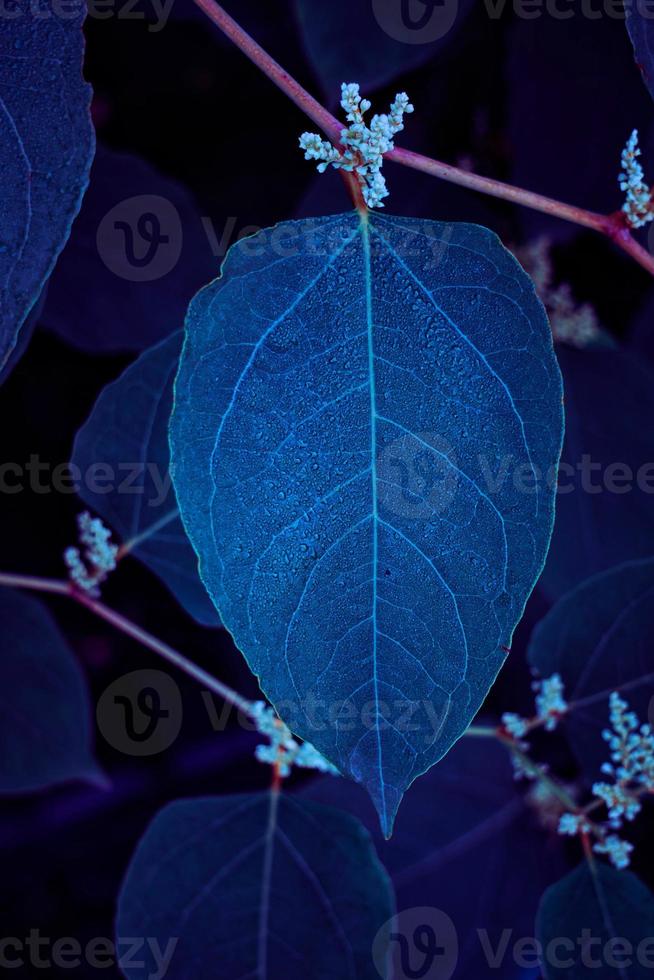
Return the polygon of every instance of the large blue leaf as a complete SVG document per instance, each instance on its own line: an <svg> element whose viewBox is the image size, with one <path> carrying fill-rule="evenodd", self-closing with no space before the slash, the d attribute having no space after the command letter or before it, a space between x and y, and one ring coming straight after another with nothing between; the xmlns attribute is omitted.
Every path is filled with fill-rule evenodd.
<svg viewBox="0 0 654 980"><path fill-rule="evenodd" d="M439 920L448 915L459 939L445 951L449 959L458 952L456 976L481 980L522 980L523 974L513 955L513 941L533 934L535 918L542 892L566 870L561 839L551 833L552 817L556 821L556 803L543 792L522 792L524 786L516 782L509 752L494 739L465 738L459 741L441 763L415 785L400 810L391 841L382 840L370 800L360 787L348 780L326 777L312 782L302 793L314 800L350 810L371 830L375 845L394 886L399 920L410 922L413 909L415 927L432 925L444 947L448 931ZM398 968L402 946L391 942L391 951ZM440 957L438 977L447 975L444 958ZM512 931L512 943L505 943L507 929ZM420 961L417 948L411 950L415 963ZM496 952L497 959L488 960L488 950Z"/></svg>
<svg viewBox="0 0 654 980"><path fill-rule="evenodd" d="M183 334L179 331L140 356L121 376L102 391L89 418L76 435L71 464L78 468L80 495L90 508L104 518L119 537L125 553L132 553L160 577L188 612L204 625L219 626L220 620L198 574L197 559L183 528L169 473L168 423L172 405L173 385Z"/></svg>
<svg viewBox="0 0 654 980"><path fill-rule="evenodd" d="M646 561L627 563L591 578L559 600L534 631L528 653L529 662L545 678L558 671L565 683L567 698L576 704L564 723L577 755L590 779L600 778L600 765L608 759L608 749L601 734L608 724L610 691L620 690L644 722L648 717L654 678L654 558Z"/></svg>
<svg viewBox="0 0 654 980"><path fill-rule="evenodd" d="M0 31L0 171L3 183L0 211L0 369L5 364L16 343L18 333L37 298L67 238L85 188L94 148L94 136L89 113L91 89L82 79L84 5L80 5L79 12L60 16L50 0L16 0Z"/></svg>
<svg viewBox="0 0 654 980"><path fill-rule="evenodd" d="M177 939L166 974L169 980L262 977L283 980L380 980L373 958L373 943L393 912L392 889L365 830L355 819L334 809L267 794L176 801L160 812L146 833L132 861L118 902L117 937L142 936L157 940L164 951L173 936ZM146 980L157 967L148 941L140 966L122 966L128 980ZM385 938L383 930L374 951L383 958Z"/></svg>
<svg viewBox="0 0 654 980"><path fill-rule="evenodd" d="M528 278L492 233L480 227L371 216L368 223L348 214L309 222L289 222L232 248L222 278L201 292L190 307L171 423L173 475L183 519L201 561L201 574L228 628L270 697L292 728L370 791L387 834L405 788L447 751L473 718L501 666L515 626L542 567L553 519L553 491L542 479L531 480L531 489L517 490L512 478L550 470L558 459L562 426L561 384L545 315ZM410 732L397 728L407 702L417 705Z"/></svg>
<svg viewBox="0 0 654 980"><path fill-rule="evenodd" d="M651 501L654 488L654 429L642 421L654 417L654 373L645 361L617 349L604 350L594 349L577 350L560 345L557 352L564 379L566 414L566 434L561 460L561 476L554 533L541 584L550 597L558 597L594 574L627 560L644 558L654 554L654 508Z"/></svg>
<svg viewBox="0 0 654 980"><path fill-rule="evenodd" d="M43 309L48 287L47 282L40 295L33 305L18 334L16 342L3 366L0 370L0 385L6 380L20 361L28 346L38 322Z"/></svg>
<svg viewBox="0 0 654 980"><path fill-rule="evenodd" d="M585 863L547 890L543 898L537 920L537 936L544 948L543 973L548 980L641 980L652 976L652 938L654 934L654 895L632 872L616 870L603 864L595 863L592 868Z"/></svg>
<svg viewBox="0 0 654 980"><path fill-rule="evenodd" d="M0 793L28 792L71 779L102 780L99 770L93 759L91 747L91 704L84 676L50 616L39 602L14 591L2 588L0 592L0 621L2 625L2 654L0 658Z"/></svg>
<svg viewBox="0 0 654 980"><path fill-rule="evenodd" d="M339 94L341 82L356 81L367 91L377 88L431 60L440 59L473 5L471 0L377 0L355 5L347 0L333 0L318 5L310 0L296 0L298 17L309 55L314 64L327 96L333 99Z"/></svg>
<svg viewBox="0 0 654 980"><path fill-rule="evenodd" d="M75 346L88 351L143 350L179 328L192 295L216 272L217 265L197 207L188 191L180 184L161 175L139 158L98 147L87 193L68 242L51 278L42 323Z"/></svg>

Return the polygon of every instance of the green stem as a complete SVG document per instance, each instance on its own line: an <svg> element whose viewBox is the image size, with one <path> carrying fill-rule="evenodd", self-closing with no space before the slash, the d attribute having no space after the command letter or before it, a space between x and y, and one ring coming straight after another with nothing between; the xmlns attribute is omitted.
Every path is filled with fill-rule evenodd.
<svg viewBox="0 0 654 980"><path fill-rule="evenodd" d="M386 154L386 159L481 193L527 207L596 231L606 236L650 273L654 276L654 257L634 239L621 212L604 215L571 205L494 179L481 176L412 151L397 148ZM343 125L274 60L215 0L195 0L196 4L254 64L258 66L321 130L334 144L339 145Z"/></svg>
<svg viewBox="0 0 654 980"><path fill-rule="evenodd" d="M470 725L464 734L466 736L475 737L498 738L498 729L495 727Z"/></svg>

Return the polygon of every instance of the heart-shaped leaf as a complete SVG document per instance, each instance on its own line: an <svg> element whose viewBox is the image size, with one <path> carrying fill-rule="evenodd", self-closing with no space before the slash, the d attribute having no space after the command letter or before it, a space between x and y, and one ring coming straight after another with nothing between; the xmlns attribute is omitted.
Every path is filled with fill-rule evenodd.
<svg viewBox="0 0 654 980"><path fill-rule="evenodd" d="M82 499L111 526L122 542L122 554L131 553L157 574L191 615L204 625L219 626L220 620L199 576L196 557L182 525L169 473L168 423L172 405L174 379L182 342L182 333L178 332L142 354L121 376L102 391L89 418L76 435L72 463Z"/></svg>
<svg viewBox="0 0 654 980"><path fill-rule="evenodd" d="M69 779L85 779L101 783L103 778L92 756L91 743L91 705L85 679L68 647L48 613L38 601L3 587L0 591L0 620L2 624L2 656L0 660L0 793L16 793L37 790Z"/></svg>
<svg viewBox="0 0 654 980"><path fill-rule="evenodd" d="M0 370L6 363L16 343L18 333L40 293L69 234L72 222L79 209L94 151L94 136L90 118L91 89L82 78L84 5L61 16L52 0L16 0L0 37L0 168L3 178L0 219Z"/></svg>
<svg viewBox="0 0 654 980"><path fill-rule="evenodd" d="M159 813L145 834L132 861L118 902L117 937L149 936L138 965L122 963L123 973L131 980L144 980L162 966L153 956L153 944L168 953L165 976L170 980L261 977L283 977L288 980L378 980L382 976L387 946L387 923L393 911L393 896L389 881L362 826L353 818L336 810L269 793L174 802Z"/></svg>
<svg viewBox="0 0 654 980"><path fill-rule="evenodd" d="M552 471L557 462L562 433L561 385L546 318L529 279L495 236L484 228L371 215L367 221L350 214L281 225L232 248L221 279L200 292L190 307L171 423L172 470L182 517L201 560L201 573L228 629L287 724L370 791L387 835L406 786L443 756L473 718L501 666L515 626L542 567L553 519ZM408 730L404 726L407 704L415 706Z"/></svg>
<svg viewBox="0 0 654 980"><path fill-rule="evenodd" d="M643 980L652 976L652 938L654 934L654 897L647 887L631 872L617 870L594 861L591 867L586 862L547 890L542 900L537 919L537 936L543 946L542 967L546 980L616 980Z"/></svg>
<svg viewBox="0 0 654 980"><path fill-rule="evenodd" d="M559 600L534 630L528 653L529 662L544 678L558 672L564 680L567 700L574 703L574 708L565 719L565 726L576 754L590 780L600 778L600 766L608 760L609 751L601 733L608 727L610 692L618 690L645 722L648 717L654 678L654 558L646 561L626 563L588 580Z"/></svg>

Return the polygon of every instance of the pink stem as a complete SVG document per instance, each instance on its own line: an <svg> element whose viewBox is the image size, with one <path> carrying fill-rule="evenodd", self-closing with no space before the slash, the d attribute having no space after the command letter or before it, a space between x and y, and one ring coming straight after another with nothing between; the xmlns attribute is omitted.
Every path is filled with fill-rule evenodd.
<svg viewBox="0 0 654 980"><path fill-rule="evenodd" d="M620 212L608 215L599 214L496 180L484 177L411 151L397 148L385 155L389 160L479 192L528 207L594 230L605 235L654 276L654 257L632 237ZM294 79L214 0L195 0L196 4L252 62L256 64L324 133L335 144L339 143L342 124Z"/></svg>
<svg viewBox="0 0 654 980"><path fill-rule="evenodd" d="M58 580L6 573L0 573L0 586L29 589L35 591L65 595L91 611L100 618L162 657L195 679L246 715L253 716L253 703L247 700L175 650L100 601L79 590L65 580Z"/></svg>
<svg viewBox="0 0 654 980"><path fill-rule="evenodd" d="M195 0L197 5L251 61L255 63L305 114L315 122L332 141L338 143L343 125L293 78L248 34L238 24L220 5L212 0Z"/></svg>

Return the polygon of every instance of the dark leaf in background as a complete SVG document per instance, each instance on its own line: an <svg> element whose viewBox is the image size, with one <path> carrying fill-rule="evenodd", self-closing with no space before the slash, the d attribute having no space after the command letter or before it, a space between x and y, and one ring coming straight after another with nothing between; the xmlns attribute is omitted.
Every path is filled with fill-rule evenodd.
<svg viewBox="0 0 654 980"><path fill-rule="evenodd" d="M650 362L654 362L654 291L646 295L644 302L634 317L628 337L628 348L637 355L644 355ZM654 230L654 226L649 227Z"/></svg>
<svg viewBox="0 0 654 980"><path fill-rule="evenodd" d="M184 531L169 473L168 422L172 406L173 386L183 335L179 331L140 356L118 379L103 390L89 418L76 436L71 464L79 469L80 496L93 511L102 516L118 536L124 550L134 555L160 577L188 612L201 623L208 626L219 626L220 620L197 572L197 558Z"/></svg>
<svg viewBox="0 0 654 980"><path fill-rule="evenodd" d="M0 666L0 793L21 793L41 789L63 781L78 779L103 782L103 777L93 758L91 743L91 704L84 676L57 627L41 603L18 592L3 588L0 592L0 621L2 625L2 656Z"/></svg>
<svg viewBox="0 0 654 980"><path fill-rule="evenodd" d="M302 791L303 796L353 812L371 831L381 859L395 887L400 921L413 909L434 909L450 917L458 934L458 963L454 977L517 980L523 976L513 957L512 942L521 937L533 936L536 911L543 890L566 870L561 846L553 831L557 811L556 802L530 788L524 796L522 784L516 782L507 749L491 738L463 737L437 766L415 783L400 810L391 841L382 839L370 800L360 788L348 780L329 778L316 780ZM493 967L486 958L486 949L498 950L500 961ZM424 924L438 930L438 919L426 915ZM508 947L501 944L506 929L511 930L513 939Z"/></svg>
<svg viewBox="0 0 654 980"><path fill-rule="evenodd" d="M364 95L429 61L440 59L462 25L472 5L471 0L372 0L366 3L353 3L348 0L333 0L318 4L309 0L296 0L297 12L308 54L315 68L328 101L332 104L339 103L341 82L359 82Z"/></svg>
<svg viewBox="0 0 654 980"><path fill-rule="evenodd" d="M380 980L373 958L373 946L383 961L387 945L386 924L393 912L392 888L364 828L352 817L330 808L264 793L177 801L158 814L141 841L126 876L118 904L117 937L144 936L155 938L165 950L172 937L178 937L166 974L169 980L262 977L309 980ZM123 967L128 980L146 980L157 966L149 948L142 953L143 965Z"/></svg>
<svg viewBox="0 0 654 980"><path fill-rule="evenodd" d="M654 418L654 373L646 362L620 350L576 350L559 344L557 354L563 375L566 416L566 430L556 504L555 526L547 562L539 584L551 598L560 596L594 574L627 560L645 558L654 553L654 429L647 420Z"/></svg>
<svg viewBox="0 0 654 980"><path fill-rule="evenodd" d="M558 601L534 630L528 653L529 662L544 678L558 672L564 680L567 701L580 702L564 721L567 734L587 776L592 780L600 777L600 765L608 760L609 750L600 733L609 725L609 693L619 689L643 722L648 721L654 685L654 559L640 562L626 563L590 579Z"/></svg>
<svg viewBox="0 0 654 980"><path fill-rule="evenodd" d="M90 116L91 89L82 78L84 47L82 31L85 9L81 4L78 14L69 9L65 17L55 15L50 0L39 0L38 5L25 0L16 0L0 34L0 171L3 181L0 203L0 368L4 367L16 343L19 331L40 293L69 234L71 224L78 211L87 182L95 143Z"/></svg>
<svg viewBox="0 0 654 980"><path fill-rule="evenodd" d="M633 45L635 60L650 94L654 98L654 23L650 6L641 0L636 0L636 2L625 5L627 31Z"/></svg>
<svg viewBox="0 0 654 980"><path fill-rule="evenodd" d="M642 145L651 127L651 104L634 68L623 24L611 16L585 17L583 5L562 6L564 17L555 16L549 8L540 8L535 17L516 17L509 30L506 69L509 88L508 108L511 169L507 179L519 186L604 214L618 210L624 197L618 186L621 152L633 128L640 128ZM521 209L523 227L529 237L545 232L558 240L567 240L579 233L576 225L526 209Z"/></svg>
<svg viewBox="0 0 654 980"><path fill-rule="evenodd" d="M543 968L545 980L643 980L652 976L652 938L654 934L654 895L632 872L616 870L597 861L592 868L585 862L549 889L543 897L537 920L537 936L545 949Z"/></svg>
<svg viewBox="0 0 654 980"><path fill-rule="evenodd" d="M85 199L67 245L50 280L48 295L41 322L68 342L88 352L143 350L182 326L187 305L196 291L218 272L218 261L212 254L210 240L191 194L179 183L161 175L142 159L98 147Z"/></svg>
<svg viewBox="0 0 654 980"><path fill-rule="evenodd" d="M497 674L546 554L553 518L553 490L532 477L556 466L562 435L561 387L549 326L529 279L491 231L470 225L449 225L371 214L366 224L354 213L280 225L232 248L222 278L200 293L190 306L171 422L172 469L183 520L201 560L202 575L224 622L273 702L296 706L279 712L290 727L371 792L387 835L407 785L440 759L470 723ZM308 704L313 696L349 705L358 721L340 730L316 728ZM430 704L439 724L421 709L410 732L399 731L383 717L406 700ZM497 471L507 458L516 470L529 470L526 493ZM366 726L366 705L372 704L374 720Z"/></svg>

